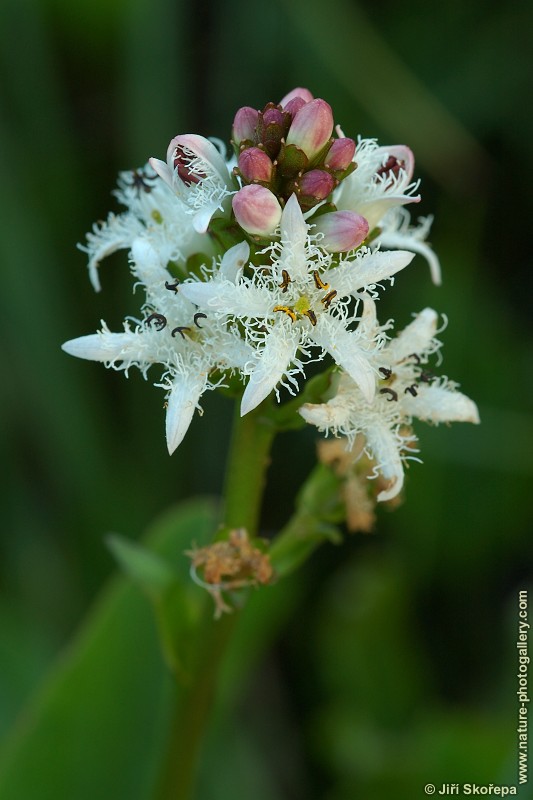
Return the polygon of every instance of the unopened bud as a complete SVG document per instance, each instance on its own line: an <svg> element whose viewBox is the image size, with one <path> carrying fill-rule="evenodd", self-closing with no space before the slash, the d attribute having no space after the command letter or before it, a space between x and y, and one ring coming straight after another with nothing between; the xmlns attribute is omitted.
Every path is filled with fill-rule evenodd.
<svg viewBox="0 0 533 800"><path fill-rule="evenodd" d="M280 222L282 210L277 198L268 188L255 184L251 184L241 188L233 197L232 202L233 208L237 222L248 233L263 236L267 236L273 233Z"/></svg>
<svg viewBox="0 0 533 800"><path fill-rule="evenodd" d="M258 119L259 112L253 108L245 106L239 109L235 116L233 125L232 138L235 144L239 145L241 141L249 140L254 141L254 134Z"/></svg>
<svg viewBox="0 0 533 800"><path fill-rule="evenodd" d="M280 105L287 111L287 104L295 98L299 98L303 99L306 104L314 99L312 94L307 88L299 87L294 89L286 95L283 98L280 102Z"/></svg>
<svg viewBox="0 0 533 800"><path fill-rule="evenodd" d="M301 108L307 104L307 103L303 98L299 97L295 97L290 100L284 108L285 111L291 115L293 118Z"/></svg>
<svg viewBox="0 0 533 800"><path fill-rule="evenodd" d="M362 216L352 211L336 211L319 216L315 223L315 232L321 233L325 235L320 244L323 248L331 252L346 252L359 246L368 235L369 227L367 220Z"/></svg>
<svg viewBox="0 0 533 800"><path fill-rule="evenodd" d="M238 166L241 174L245 181L250 182L258 181L268 183L272 179L273 166L272 162L268 155L261 149L254 147L250 147L241 152L238 159Z"/></svg>
<svg viewBox="0 0 533 800"><path fill-rule="evenodd" d="M274 106L270 106L265 108L265 109L262 113L263 119L263 123L264 127L274 124L283 128L285 124L286 118L283 112L278 108Z"/></svg>
<svg viewBox="0 0 533 800"><path fill-rule="evenodd" d="M318 202L325 199L333 190L338 183L332 175L324 170L315 169L307 172L297 181L299 187L302 195L312 197Z"/></svg>
<svg viewBox="0 0 533 800"><path fill-rule="evenodd" d="M355 152L355 141L350 138L339 138L334 141L325 159L325 166L330 169L337 171L341 171L346 170L353 160Z"/></svg>
<svg viewBox="0 0 533 800"><path fill-rule="evenodd" d="M333 129L333 117L331 108L327 102L321 99L316 99L307 103L296 113L289 130L287 138L287 144L295 144L305 152L309 159L313 159L322 149L330 139Z"/></svg>

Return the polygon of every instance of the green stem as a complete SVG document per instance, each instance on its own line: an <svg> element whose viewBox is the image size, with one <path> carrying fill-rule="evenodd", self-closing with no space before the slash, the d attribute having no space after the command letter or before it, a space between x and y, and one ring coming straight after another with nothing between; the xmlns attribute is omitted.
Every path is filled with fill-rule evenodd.
<svg viewBox="0 0 533 800"><path fill-rule="evenodd" d="M226 616L216 622L212 618L212 606L209 604L209 619L198 626L198 633L204 638L199 653L196 673L193 682L185 687L175 684L175 706L170 730L166 756L160 776L158 789L155 796L156 800L189 800L193 797L194 783L198 758L203 737L209 718L219 666L227 644L236 621L235 616Z"/></svg>
<svg viewBox="0 0 533 800"><path fill-rule="evenodd" d="M344 508L340 491L341 483L338 477L327 467L319 463L312 470L298 494L295 512L284 528L274 539L269 550L272 565L278 577L285 577L296 569L325 541L338 543L341 537L336 526L344 518Z"/></svg>
<svg viewBox="0 0 533 800"><path fill-rule="evenodd" d="M224 495L225 499L224 520L226 529L244 527L251 538L257 535L266 471L270 462L269 455L274 436L276 432L275 425L265 412L262 405L242 418L238 407L236 409L233 430L233 435L229 454Z"/></svg>
<svg viewBox="0 0 533 800"><path fill-rule="evenodd" d="M176 686L175 706L166 755L154 800L192 800L196 767L205 729L208 723L220 664L238 617L237 612L214 621L212 605L206 605L206 611L196 630L198 638L198 657L191 684L184 686ZM233 429L233 436L227 463L226 482L224 496L224 526L222 534L232 528L244 527L253 538L257 533L266 470L269 463L269 452L275 433L275 427L259 408L242 418L237 411Z"/></svg>

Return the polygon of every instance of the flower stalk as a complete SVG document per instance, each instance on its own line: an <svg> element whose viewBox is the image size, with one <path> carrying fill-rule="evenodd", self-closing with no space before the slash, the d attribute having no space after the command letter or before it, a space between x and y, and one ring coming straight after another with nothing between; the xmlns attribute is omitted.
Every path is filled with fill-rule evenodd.
<svg viewBox="0 0 533 800"><path fill-rule="evenodd" d="M238 610L214 620L211 604L205 603L202 618L196 629L196 661L192 679L187 685L180 684L180 676L176 676L174 700L175 707L170 727L167 750L153 800L191 800L199 755L215 694L217 677L220 665L238 619ZM243 418L236 407L231 444L228 457L223 505L223 526L217 533L217 538L225 538L233 528L246 528L251 539L257 535L261 505L270 450L277 429L262 406Z"/></svg>

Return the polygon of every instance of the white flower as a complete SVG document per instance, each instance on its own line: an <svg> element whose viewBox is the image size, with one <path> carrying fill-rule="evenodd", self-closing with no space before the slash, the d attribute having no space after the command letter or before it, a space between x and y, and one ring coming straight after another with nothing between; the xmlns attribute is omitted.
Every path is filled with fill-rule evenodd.
<svg viewBox="0 0 533 800"><path fill-rule="evenodd" d="M418 189L418 182L413 182L414 158L411 150L403 145L379 147L375 139L358 139L355 155L356 169L340 185L334 194L334 202L339 210L352 210L364 216L368 221L370 230L378 226L385 213L392 207L420 201L420 195L412 194Z"/></svg>
<svg viewBox="0 0 533 800"><path fill-rule="evenodd" d="M327 352L352 378L369 403L374 397L376 374L369 357L378 344L358 327L355 331L349 326L358 319L350 309L349 300L361 290L391 276L411 262L414 254L403 251L381 253L364 249L334 261L334 256L320 247L320 235L310 233L294 194L287 201L281 218L280 237L259 253L267 258L268 266L264 268L251 265L252 277L243 276L243 267L231 278L221 269L206 281L185 283L181 290L182 294L205 311L240 321L244 325L247 340L259 349L257 356L247 369L250 377L242 399L241 414L249 412L267 397L279 382L295 383L293 375L302 370L303 359L310 360L313 345Z"/></svg>
<svg viewBox="0 0 533 800"><path fill-rule="evenodd" d="M87 235L87 244L80 248L89 255L89 276L95 291L101 290L98 269L101 260L120 249L130 249L135 239L142 235L160 253L162 260L182 262L192 253L201 252L210 255L214 252L210 236L197 233L190 223L190 210L183 201L179 199L166 183L160 180L150 165L146 165L143 169L120 173L116 197L127 210L121 214L110 213L106 221L95 225L92 232Z"/></svg>
<svg viewBox="0 0 533 800"><path fill-rule="evenodd" d="M212 217L217 210L224 211L228 203L223 202L235 192L226 162L216 146L209 140L195 134L185 134L174 137L169 144L166 163L156 158L150 158L149 163L162 179L176 194L183 201L192 217L192 223L195 230L200 233L205 233Z"/></svg>
<svg viewBox="0 0 533 800"><path fill-rule="evenodd" d="M479 423L478 411L474 402L456 390L456 385L445 377L437 378L424 367L429 357L441 347L436 338L437 313L428 307L416 316L412 323L375 355L374 360L382 380L373 402L369 404L360 389L346 373L341 375L335 396L324 404L304 404L299 411L306 421L317 426L319 430L347 436L350 448L358 434L364 434L366 441L366 453L375 461L375 470L390 482L389 487L378 495L378 501L393 499L400 491L404 480L403 461L411 457L416 439L410 428L413 417L432 423L459 421ZM367 306L372 317L372 301L368 300Z"/></svg>
<svg viewBox="0 0 533 800"><path fill-rule="evenodd" d="M371 232L374 228L375 243L387 248L403 248L423 255L428 262L433 282L439 286L441 279L439 261L429 245L424 242L432 221L431 217L421 219L418 228L409 227L410 217L403 205L420 202L420 195L414 195L420 182L413 182L414 158L411 150L403 145L379 147L375 139L359 139L355 155L356 169L340 185L332 197L338 210L352 210L367 218Z"/></svg>
<svg viewBox="0 0 533 800"><path fill-rule="evenodd" d="M129 322L125 322L123 333L111 333L104 322L100 332L66 342L62 347L67 353L85 359L103 362L107 366L127 373L131 367L137 367L146 378L149 367L155 364L163 365L164 370L160 383L155 384L167 390L166 435L168 449L171 454L181 442L188 428L203 392L217 387L223 378L213 379L213 370L229 371L243 368L254 354L234 328L215 324L183 297L174 278L162 264L158 254L146 239L138 238L132 244L132 272L137 281L145 287L146 303L143 309L143 319L132 328ZM232 251L225 254L225 268L231 271Z"/></svg>

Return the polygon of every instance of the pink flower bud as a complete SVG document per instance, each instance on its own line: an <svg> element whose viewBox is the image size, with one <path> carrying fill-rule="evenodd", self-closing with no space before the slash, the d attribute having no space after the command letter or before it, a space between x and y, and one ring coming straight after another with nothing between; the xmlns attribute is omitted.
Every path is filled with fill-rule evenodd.
<svg viewBox="0 0 533 800"><path fill-rule="evenodd" d="M272 177L273 165L271 160L267 154L261 149L254 147L250 147L241 152L238 159L238 166L243 178L249 182L257 181L269 183Z"/></svg>
<svg viewBox="0 0 533 800"><path fill-rule="evenodd" d="M272 106L266 108L263 112L263 124L265 128L267 125L274 124L282 127L284 126L286 117L284 115L277 107Z"/></svg>
<svg viewBox="0 0 533 800"><path fill-rule="evenodd" d="M353 160L355 152L355 141L350 138L339 138L334 141L325 159L325 166L330 169L335 170L345 170Z"/></svg>
<svg viewBox="0 0 533 800"><path fill-rule="evenodd" d="M332 191L338 183L333 176L323 170L315 169L305 173L302 177L298 179L298 184L302 194L306 196L312 196L317 202L326 198Z"/></svg>
<svg viewBox="0 0 533 800"><path fill-rule="evenodd" d="M293 97L287 104L284 108L285 111L291 115L293 118L299 110L305 105L306 105L306 101L301 97Z"/></svg>
<svg viewBox="0 0 533 800"><path fill-rule="evenodd" d="M283 97L279 104L285 109L288 110L287 107L288 103L295 98L302 98L306 104L307 103L313 100L313 96L309 90L302 87L298 87L289 92L288 94Z"/></svg>
<svg viewBox="0 0 533 800"><path fill-rule="evenodd" d="M250 107L245 106L239 109L235 116L233 126L232 137L235 144L239 145L241 141L248 140L254 141L254 134L258 119L258 111Z"/></svg>
<svg viewBox="0 0 533 800"><path fill-rule="evenodd" d="M317 217L314 232L324 233L324 237L320 243L323 248L331 252L346 252L359 246L368 235L369 227L367 220L362 216L352 211L336 211Z"/></svg>
<svg viewBox="0 0 533 800"><path fill-rule="evenodd" d="M282 211L281 207L276 197L268 188L255 184L250 184L242 188L233 196L232 203L237 222L248 233L263 236L267 236L273 233L280 222Z"/></svg>
<svg viewBox="0 0 533 800"><path fill-rule="evenodd" d="M296 114L291 124L287 138L287 144L294 144L303 150L309 159L313 159L327 143L331 136L333 129L333 117L331 108L327 102L321 99L315 99L303 106Z"/></svg>

